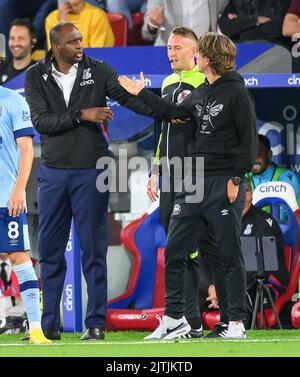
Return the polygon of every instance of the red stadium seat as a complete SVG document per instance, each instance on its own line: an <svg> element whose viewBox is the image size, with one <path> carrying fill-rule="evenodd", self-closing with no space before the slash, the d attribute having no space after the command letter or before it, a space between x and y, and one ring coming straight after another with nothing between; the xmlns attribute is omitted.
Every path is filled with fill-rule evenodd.
<svg viewBox="0 0 300 377"><path fill-rule="evenodd" d="M131 45L139 46L140 45L153 45L153 41L147 41L142 38L141 32L143 24L144 18L144 14L140 12L133 12L132 15L132 32L130 42Z"/></svg>
<svg viewBox="0 0 300 377"><path fill-rule="evenodd" d="M112 29L115 37L115 46L127 46L128 32L128 21L126 17L122 14L118 13L108 13L107 15Z"/></svg>

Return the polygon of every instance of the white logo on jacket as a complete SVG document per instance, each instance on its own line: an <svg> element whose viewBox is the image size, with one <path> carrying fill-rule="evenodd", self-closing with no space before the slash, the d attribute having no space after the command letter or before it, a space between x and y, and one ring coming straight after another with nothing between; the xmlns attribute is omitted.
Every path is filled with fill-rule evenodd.
<svg viewBox="0 0 300 377"><path fill-rule="evenodd" d="M244 235L249 235L253 232L252 231L253 224L247 224L246 229L244 231Z"/></svg>
<svg viewBox="0 0 300 377"><path fill-rule="evenodd" d="M88 69L84 69L83 72L82 78L83 80L87 80L91 78L92 77L91 72L90 73L91 68L86 68Z"/></svg>
<svg viewBox="0 0 300 377"><path fill-rule="evenodd" d="M177 103L179 104L183 102L191 93L191 91L186 89L187 90L182 90L184 91L180 92L177 98Z"/></svg>
<svg viewBox="0 0 300 377"><path fill-rule="evenodd" d="M266 221L269 225L271 228L273 224L273 220L271 218L267 218L269 219L266 219Z"/></svg>
<svg viewBox="0 0 300 377"><path fill-rule="evenodd" d="M92 75L90 71L91 69L92 68L88 68L83 70L82 80L83 80L80 84L80 86L90 85L94 84L94 80L90 78L92 77Z"/></svg>
<svg viewBox="0 0 300 377"><path fill-rule="evenodd" d="M178 215L181 213L181 206L179 204L175 204L173 210L173 215L177 216Z"/></svg>
<svg viewBox="0 0 300 377"><path fill-rule="evenodd" d="M211 118L214 117L218 116L219 114L223 109L224 105L222 104L216 104L216 99L214 102L210 101L208 103L201 105L197 104L195 105L197 112L197 116L201 119L201 123L202 131L205 131L208 126L210 125L213 129L215 128L212 123ZM206 133L211 133L211 131L206 131Z"/></svg>

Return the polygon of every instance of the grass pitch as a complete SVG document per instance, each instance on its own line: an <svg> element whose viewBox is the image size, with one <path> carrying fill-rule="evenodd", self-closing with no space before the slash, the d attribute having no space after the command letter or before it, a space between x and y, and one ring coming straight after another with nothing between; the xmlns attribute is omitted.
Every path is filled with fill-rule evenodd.
<svg viewBox="0 0 300 377"><path fill-rule="evenodd" d="M300 357L300 330L260 330L258 331L247 331L247 339L243 340L201 339L182 339L174 341L144 341L143 338L149 332L106 332L106 340L88 342L79 340L81 334L74 334L62 333L62 341L56 341L49 345L30 345L26 342L20 340L23 334L5 335L0 335L0 357L156 357L247 357L256 357L260 356L269 357Z"/></svg>

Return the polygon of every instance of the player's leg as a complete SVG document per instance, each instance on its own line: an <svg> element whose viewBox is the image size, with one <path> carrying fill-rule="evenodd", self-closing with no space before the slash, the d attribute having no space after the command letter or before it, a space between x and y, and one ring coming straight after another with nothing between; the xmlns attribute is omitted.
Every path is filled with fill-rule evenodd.
<svg viewBox="0 0 300 377"><path fill-rule="evenodd" d="M36 344L46 344L52 342L45 338L41 328L40 300L39 291L38 280L28 252L30 248L27 221L25 213L15 218L9 216L7 209L2 209L0 217L0 230L1 234L0 245L0 251L8 253L8 256L12 266L12 268L18 280L21 298L25 308L29 324L29 328L30 342Z"/></svg>

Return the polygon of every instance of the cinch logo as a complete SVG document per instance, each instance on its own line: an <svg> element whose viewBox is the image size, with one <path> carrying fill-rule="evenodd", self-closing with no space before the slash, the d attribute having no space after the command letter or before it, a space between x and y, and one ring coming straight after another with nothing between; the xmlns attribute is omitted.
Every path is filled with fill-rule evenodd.
<svg viewBox="0 0 300 377"><path fill-rule="evenodd" d="M269 193L274 192L279 193L286 192L286 186L282 184L274 186L262 186L259 188L260 192L265 193Z"/></svg>
<svg viewBox="0 0 300 377"><path fill-rule="evenodd" d="M83 81L81 82L80 85L81 86L89 85L94 84L94 80L93 79L89 79L91 80Z"/></svg>
<svg viewBox="0 0 300 377"><path fill-rule="evenodd" d="M144 81L145 85L145 87L151 87L152 85L152 81L148 78L145 77ZM135 76L133 76L132 79L134 81L140 81L138 80L140 79Z"/></svg>
<svg viewBox="0 0 300 377"><path fill-rule="evenodd" d="M288 78L288 85L298 85L299 87L300 83L300 77L298 77L295 75L294 75Z"/></svg>
<svg viewBox="0 0 300 377"><path fill-rule="evenodd" d="M259 82L257 78L253 77L249 77L251 78L244 78L245 84L247 86L251 87L255 86L259 86Z"/></svg>
<svg viewBox="0 0 300 377"><path fill-rule="evenodd" d="M64 307L65 306L67 311L72 311L73 309L73 293L72 284L68 284L65 289L66 299L64 303Z"/></svg>

